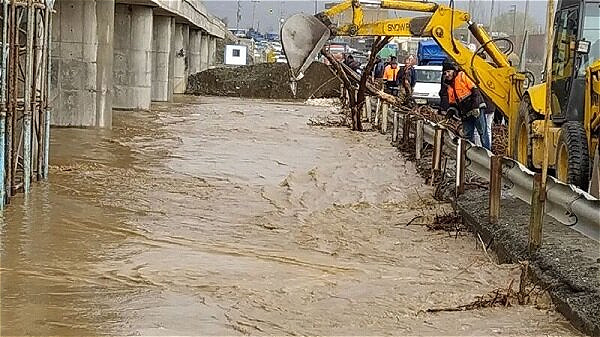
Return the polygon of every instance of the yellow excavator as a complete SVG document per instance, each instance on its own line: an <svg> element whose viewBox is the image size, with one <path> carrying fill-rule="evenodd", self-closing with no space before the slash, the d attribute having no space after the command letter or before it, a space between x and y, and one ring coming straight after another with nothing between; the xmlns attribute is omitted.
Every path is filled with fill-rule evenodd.
<svg viewBox="0 0 600 337"><path fill-rule="evenodd" d="M544 117L546 113L546 83L526 88L526 83L531 82L531 77L513 67L494 39L478 24L471 22L469 13L448 6L426 1L390 0L346 0L314 16L297 14L287 19L281 30L281 41L293 79L299 79L313 61L330 38L337 36L368 36L429 37L434 39L454 62L477 84L480 89L508 119L509 138L508 151L510 156L532 169L541 169L544 155ZM552 99L549 133L549 167L561 181L573 184L598 197L600 193L599 151L600 121L600 1L568 0L559 0L554 23L555 38L553 43L551 87ZM364 22L364 7L427 13L423 16L387 19L374 22ZM465 24L479 46L474 52L454 37L454 31ZM350 11L353 21L334 25L335 18Z"/></svg>

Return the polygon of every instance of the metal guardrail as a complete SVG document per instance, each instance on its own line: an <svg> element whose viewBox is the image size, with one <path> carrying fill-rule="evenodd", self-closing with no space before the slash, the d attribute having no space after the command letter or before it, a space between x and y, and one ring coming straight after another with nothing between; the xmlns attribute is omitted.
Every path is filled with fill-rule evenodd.
<svg viewBox="0 0 600 337"><path fill-rule="evenodd" d="M584 191L574 186L563 183L550 176L547 185L547 199L545 213L551 216L559 222L598 242L600 238L600 201ZM502 176L504 186L514 195L528 204L531 204L534 172L511 158L504 157L502 161ZM466 153L466 157L469 162L468 169L482 178L489 179L492 153L484 148L471 144ZM459 137L447 129L433 122L426 120L424 126L424 142L434 145L434 136L436 127L444 129L444 152L454 158L456 157L456 151Z"/></svg>

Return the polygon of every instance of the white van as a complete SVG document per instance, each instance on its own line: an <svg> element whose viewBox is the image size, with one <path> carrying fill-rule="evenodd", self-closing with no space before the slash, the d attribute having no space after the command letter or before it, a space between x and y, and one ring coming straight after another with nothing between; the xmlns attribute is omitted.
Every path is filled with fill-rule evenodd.
<svg viewBox="0 0 600 337"><path fill-rule="evenodd" d="M442 70L442 66L415 66L416 78L416 82L413 93L413 98L417 104L422 105L428 104L434 106L439 106L440 102L440 98L439 93L441 89Z"/></svg>

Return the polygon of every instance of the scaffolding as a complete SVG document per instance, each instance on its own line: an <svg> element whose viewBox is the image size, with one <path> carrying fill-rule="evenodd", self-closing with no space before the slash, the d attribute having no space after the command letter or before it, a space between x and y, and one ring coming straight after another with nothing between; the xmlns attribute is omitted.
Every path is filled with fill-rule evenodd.
<svg viewBox="0 0 600 337"><path fill-rule="evenodd" d="M0 167L2 179L0 179L0 208L10 201L11 197L20 192L28 194L33 179L39 181L48 178L48 166L50 119L50 110L48 104L48 92L50 85L50 53L53 0L0 0L0 23L2 28L0 68Z"/></svg>

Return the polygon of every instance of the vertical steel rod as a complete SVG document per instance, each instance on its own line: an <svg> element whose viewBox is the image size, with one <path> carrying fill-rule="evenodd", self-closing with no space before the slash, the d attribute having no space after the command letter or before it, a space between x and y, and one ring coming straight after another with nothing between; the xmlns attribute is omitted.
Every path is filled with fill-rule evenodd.
<svg viewBox="0 0 600 337"><path fill-rule="evenodd" d="M35 10L33 6L32 0L29 0L27 10L27 27L26 32L27 36L26 45L26 68L24 92L24 104L23 127L23 186L25 195L29 193L31 180L31 145L32 99L31 101L33 82L33 53L34 21L34 14Z"/></svg>
<svg viewBox="0 0 600 337"><path fill-rule="evenodd" d="M44 110L45 108L44 129L44 149L43 178L48 179L50 132L50 128L51 108L49 104L49 92L51 85L51 73L52 67L51 60L52 34L51 34L53 19L52 13L54 0L47 0L46 4L48 16L47 19L47 25L48 29L47 36L47 74L46 72L47 80L45 95L45 103Z"/></svg>
<svg viewBox="0 0 600 337"><path fill-rule="evenodd" d="M5 157L6 117L7 107L6 103L7 77L8 37L7 31L8 29L8 0L2 0L2 17L3 21L2 30L2 57L1 62L0 103L0 173L0 210L4 208L6 196L5 189L5 178L6 174Z"/></svg>
<svg viewBox="0 0 600 337"><path fill-rule="evenodd" d="M14 180L13 169L14 153L13 149L14 139L14 119L16 99L15 95L12 94L16 85L15 82L16 71L13 65L16 63L16 42L17 38L15 33L16 17L16 9L14 3L10 2L10 7L8 47L9 47L7 71L7 93L11 93L7 97L7 109L6 128L5 149L6 155L5 162L5 181L6 201L9 202L13 192Z"/></svg>

